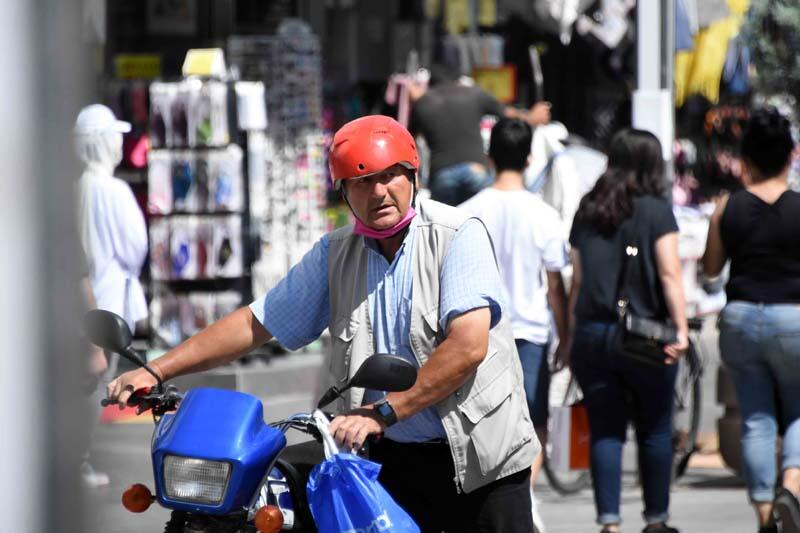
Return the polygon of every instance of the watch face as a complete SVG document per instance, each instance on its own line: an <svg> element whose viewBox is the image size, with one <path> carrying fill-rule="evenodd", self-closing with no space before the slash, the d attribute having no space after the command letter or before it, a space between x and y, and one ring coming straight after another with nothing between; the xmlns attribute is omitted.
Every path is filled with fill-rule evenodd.
<svg viewBox="0 0 800 533"><path fill-rule="evenodd" d="M397 420L396 414L394 410L390 404L386 400L382 400L376 404L375 403L375 408L387 426L394 424Z"/></svg>

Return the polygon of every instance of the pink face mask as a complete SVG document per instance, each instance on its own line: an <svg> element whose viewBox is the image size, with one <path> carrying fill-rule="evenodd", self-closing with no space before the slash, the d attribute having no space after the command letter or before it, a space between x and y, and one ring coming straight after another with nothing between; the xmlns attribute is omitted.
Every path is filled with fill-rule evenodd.
<svg viewBox="0 0 800 533"><path fill-rule="evenodd" d="M381 230L377 230L369 227L356 217L355 226L353 232L357 235L362 235L366 237L377 239L385 239L393 236L409 225L416 214L413 206L411 206L404 217L392 227Z"/></svg>

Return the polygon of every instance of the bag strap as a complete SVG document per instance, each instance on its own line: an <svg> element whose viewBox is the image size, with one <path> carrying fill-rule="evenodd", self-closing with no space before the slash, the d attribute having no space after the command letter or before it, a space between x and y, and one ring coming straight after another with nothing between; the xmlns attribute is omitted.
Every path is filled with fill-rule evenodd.
<svg viewBox="0 0 800 533"><path fill-rule="evenodd" d="M639 252L638 239L629 235L630 231L622 231L622 238L623 245L622 256L622 266L617 284L617 311L619 319L623 320L627 311L630 299L632 281L631 278L631 266L638 256ZM632 225L635 229L637 209L634 206L634 212L631 218Z"/></svg>

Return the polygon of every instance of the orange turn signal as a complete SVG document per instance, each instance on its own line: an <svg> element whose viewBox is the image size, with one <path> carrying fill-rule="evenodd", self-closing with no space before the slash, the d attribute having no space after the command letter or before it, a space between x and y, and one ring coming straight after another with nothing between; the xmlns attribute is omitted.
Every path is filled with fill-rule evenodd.
<svg viewBox="0 0 800 533"><path fill-rule="evenodd" d="M153 501L154 497L148 488L142 484L134 484L125 491L122 496L122 505L129 511L135 513L141 513L147 510Z"/></svg>
<svg viewBox="0 0 800 533"><path fill-rule="evenodd" d="M256 513L254 522L257 530L261 533L276 533L280 531L283 526L283 515L279 508L272 505L261 507Z"/></svg>

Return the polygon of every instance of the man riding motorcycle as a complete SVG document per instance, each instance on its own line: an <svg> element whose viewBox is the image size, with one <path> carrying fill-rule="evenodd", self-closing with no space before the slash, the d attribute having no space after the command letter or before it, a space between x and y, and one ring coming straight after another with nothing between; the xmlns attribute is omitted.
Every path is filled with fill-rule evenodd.
<svg viewBox="0 0 800 533"><path fill-rule="evenodd" d="M521 370L509 321L501 310L502 288L491 244L483 224L444 204L423 200L416 204L418 153L412 136L392 118L369 115L346 124L335 135L329 156L331 177L355 216L356 223L323 236L295 267L264 297L230 314L150 364L164 380L228 363L274 337L287 348L296 349L316 339L328 327L332 338L329 384L344 382L373 353L393 353L419 366L416 384L408 391L388 393L354 388L343 395L343 414L333 420L330 430L339 444L358 449L370 435L384 435L370 446L370 458L383 465L378 479L424 531L505 531L530 533L533 529L530 510L529 467L539 448L528 414L523 391ZM108 385L108 396L125 404L134 391L154 385L155 379L141 368L124 374Z"/></svg>

